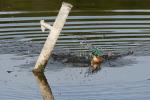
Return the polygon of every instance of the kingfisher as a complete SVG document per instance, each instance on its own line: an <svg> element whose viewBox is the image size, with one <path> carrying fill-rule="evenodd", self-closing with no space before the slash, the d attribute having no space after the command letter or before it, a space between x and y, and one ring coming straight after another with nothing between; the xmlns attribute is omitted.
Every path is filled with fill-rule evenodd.
<svg viewBox="0 0 150 100"><path fill-rule="evenodd" d="M91 66L92 72L97 71L95 70L101 69L101 63L102 63L104 59L103 56L102 58L103 54L102 50L98 50L100 49L93 47L95 48L91 48L92 55L91 62Z"/></svg>

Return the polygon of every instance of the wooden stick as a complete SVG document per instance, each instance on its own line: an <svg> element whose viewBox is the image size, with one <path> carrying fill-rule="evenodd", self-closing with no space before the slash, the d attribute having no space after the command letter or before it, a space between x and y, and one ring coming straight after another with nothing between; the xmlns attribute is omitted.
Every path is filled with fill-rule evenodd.
<svg viewBox="0 0 150 100"><path fill-rule="evenodd" d="M52 26L47 23L46 24L44 20L42 20L40 21L41 27L42 32L44 32L46 28L50 30L54 29L53 28Z"/></svg>
<svg viewBox="0 0 150 100"><path fill-rule="evenodd" d="M50 27L52 26L45 24L47 25L44 25L44 21L41 21L42 27L43 29L43 27L46 28L51 29L51 31L50 31L46 41L40 54L33 70L35 72L43 72L50 56L54 47L54 45L55 45L61 31L63 27L68 15L70 11L73 6L71 4L63 2L61 8L55 21L53 25L53 27Z"/></svg>

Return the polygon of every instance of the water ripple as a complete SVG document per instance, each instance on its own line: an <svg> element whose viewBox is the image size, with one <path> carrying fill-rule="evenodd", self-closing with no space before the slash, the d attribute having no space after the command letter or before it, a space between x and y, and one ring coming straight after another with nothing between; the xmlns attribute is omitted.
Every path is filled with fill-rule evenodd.
<svg viewBox="0 0 150 100"><path fill-rule="evenodd" d="M80 42L85 41L98 47L107 50L116 50L127 49L125 50L139 48L139 46L144 44L145 43L149 43L150 39L150 32L149 34L150 28L150 16L148 15L114 15L109 14L111 15L91 16L69 16L56 45L58 47L75 51L79 51L81 50L85 51L88 49L80 47ZM43 33L41 32L40 25L39 21L43 19L50 23L52 25L56 17L57 16L42 16L42 14L44 15L47 13L51 13L47 11L33 12L35 11L22 11L24 12L17 11L13 12L9 11L11 12L0 12L1 15L6 15L1 18L0 19L0 39L8 41L9 40L28 41L32 41L36 43L43 43L48 35L48 31L47 31ZM103 11L108 12L120 13L127 12L142 12L143 10L116 10L108 11L110 10ZM40 13L35 16L30 16L31 13L35 13L33 14ZM16 17L7 17L7 15L13 15L11 16L19 15ZM27 16L28 17L23 17L21 16L22 14ZM145 12L149 12L148 8ZM79 11L72 11L77 13ZM82 12L86 12L86 10L84 11ZM40 16L38 15L41 14Z"/></svg>

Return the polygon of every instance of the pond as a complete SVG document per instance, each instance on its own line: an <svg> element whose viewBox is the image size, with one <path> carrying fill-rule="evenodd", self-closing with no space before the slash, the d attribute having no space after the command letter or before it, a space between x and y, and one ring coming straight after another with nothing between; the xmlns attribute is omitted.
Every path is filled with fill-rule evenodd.
<svg viewBox="0 0 150 100"><path fill-rule="evenodd" d="M144 0L131 0L133 1L122 0L63 0L74 5L57 42L54 51L57 53L61 52L70 53L77 55L87 56L89 54L89 50L80 44L84 41L104 51L104 53L110 52L125 53L131 50L135 53L129 56L126 56L110 62L113 66L111 66L107 63L102 63L102 69L96 73L87 75L89 65L84 67L72 64L61 63L50 59L45 74L50 85L56 100L132 100L134 99L139 100L150 100L150 70L149 66L150 52L150 1ZM1 68L0 73L0 100L43 100L35 79L33 75L32 70L48 34L48 29L46 32L42 32L40 28L40 20L45 20L52 25L61 6L62 0L6 0L8 1L0 0L0 64Z"/></svg>

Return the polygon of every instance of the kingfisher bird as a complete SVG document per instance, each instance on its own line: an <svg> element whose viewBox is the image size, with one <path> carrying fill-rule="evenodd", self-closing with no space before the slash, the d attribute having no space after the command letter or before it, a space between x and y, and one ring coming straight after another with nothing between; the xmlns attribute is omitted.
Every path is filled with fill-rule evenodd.
<svg viewBox="0 0 150 100"><path fill-rule="evenodd" d="M96 71L100 69L101 69L101 63L103 62L104 58L102 57L103 53L102 51L97 48L92 48L91 51L92 52L91 65L92 72Z"/></svg>

